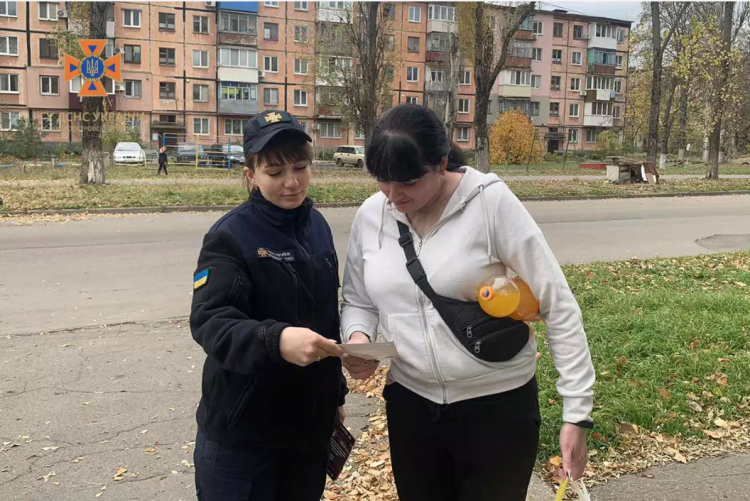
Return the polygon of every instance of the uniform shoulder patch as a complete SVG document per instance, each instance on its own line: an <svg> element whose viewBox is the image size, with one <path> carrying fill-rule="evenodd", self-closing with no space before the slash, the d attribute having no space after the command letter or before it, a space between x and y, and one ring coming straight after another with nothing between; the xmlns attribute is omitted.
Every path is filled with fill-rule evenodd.
<svg viewBox="0 0 750 501"><path fill-rule="evenodd" d="M196 290L208 283L209 273L209 269L206 269L199 272L194 275L194 290Z"/></svg>

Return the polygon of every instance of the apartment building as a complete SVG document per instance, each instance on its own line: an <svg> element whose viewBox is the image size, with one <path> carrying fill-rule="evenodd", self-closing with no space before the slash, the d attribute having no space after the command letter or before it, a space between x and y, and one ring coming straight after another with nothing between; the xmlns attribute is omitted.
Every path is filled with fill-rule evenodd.
<svg viewBox="0 0 750 501"><path fill-rule="evenodd" d="M241 142L243 123L265 109L284 109L298 116L319 149L332 149L342 144L363 144L363 131L347 130L340 110L326 105L323 96L338 89L314 74L317 60L326 59L342 64L340 55L327 53L316 41L321 34L344 22L354 3L338 1L312 2L126 2L114 2L108 16L105 55L122 54L122 82L103 81L108 93L107 109L125 114L128 127L139 130L142 142ZM553 11L535 13L516 34L510 56L494 87L487 120L493 122L498 113L518 106L530 115L549 150L593 148L599 131L621 128L624 109L629 23ZM82 81L63 82L62 56L47 37L58 27L67 27L71 5L65 2L0 2L0 134L9 132L20 117L38 121L45 141L67 143L80 141L81 130L68 113L82 110L77 94ZM382 4L389 21L394 53L391 68L393 105L409 102L428 106L442 116L445 112L448 87L446 62L450 34L458 30L454 2L401 2ZM474 148L475 93L473 68L468 63L459 76L459 102L454 140L467 149Z"/></svg>

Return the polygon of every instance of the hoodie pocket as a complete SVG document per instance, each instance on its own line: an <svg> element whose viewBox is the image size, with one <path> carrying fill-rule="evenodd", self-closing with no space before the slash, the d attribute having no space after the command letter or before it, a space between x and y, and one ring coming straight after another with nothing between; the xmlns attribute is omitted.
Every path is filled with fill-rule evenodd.
<svg viewBox="0 0 750 501"><path fill-rule="evenodd" d="M402 373L414 380L432 383L438 383L433 366L433 359L428 344L426 328L419 313L406 313L402 314L388 314L388 332L390 339L396 346L398 353L398 358L394 358L392 362Z"/></svg>

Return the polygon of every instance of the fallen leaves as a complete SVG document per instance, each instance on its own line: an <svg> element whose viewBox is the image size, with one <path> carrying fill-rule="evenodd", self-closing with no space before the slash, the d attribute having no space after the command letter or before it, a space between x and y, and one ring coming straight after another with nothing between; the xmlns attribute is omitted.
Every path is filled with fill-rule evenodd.
<svg viewBox="0 0 750 501"><path fill-rule="evenodd" d="M50 478L56 476L56 473L53 471L45 475L38 477L37 481L38 480L42 480L46 483L48 482Z"/></svg>
<svg viewBox="0 0 750 501"><path fill-rule="evenodd" d="M124 479L123 475L129 470L126 468L119 468L116 472L113 478L113 480L118 481L120 481Z"/></svg>

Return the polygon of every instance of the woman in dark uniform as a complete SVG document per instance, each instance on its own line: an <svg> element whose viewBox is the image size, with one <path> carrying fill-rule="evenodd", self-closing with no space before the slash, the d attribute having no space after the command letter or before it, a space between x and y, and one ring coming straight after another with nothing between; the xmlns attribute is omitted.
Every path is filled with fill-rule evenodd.
<svg viewBox="0 0 750 501"><path fill-rule="evenodd" d="M190 322L193 337L208 354L203 371L201 402L197 412L198 430L195 453L196 488L199 501L318 501L324 490L329 439L338 420L342 420L346 384L341 371L338 302L338 263L329 226L307 196L311 173L311 140L294 116L282 111L267 111L246 122L244 140L246 180L252 185L249 200L222 217L205 236L194 278L194 292Z"/></svg>
<svg viewBox="0 0 750 501"><path fill-rule="evenodd" d="M166 146L162 146L159 151L158 160L159 168L157 174L159 176L162 170L165 172L165 175L168 175L167 168L167 164L168 160L167 155L167 150Z"/></svg>

